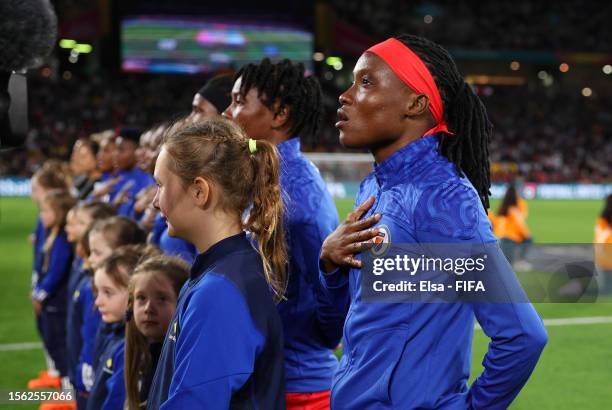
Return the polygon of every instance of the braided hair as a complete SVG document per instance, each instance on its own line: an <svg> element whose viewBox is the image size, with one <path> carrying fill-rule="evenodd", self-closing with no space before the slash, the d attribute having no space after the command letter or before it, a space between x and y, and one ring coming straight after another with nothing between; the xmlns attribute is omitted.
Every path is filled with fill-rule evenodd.
<svg viewBox="0 0 612 410"><path fill-rule="evenodd" d="M443 102L445 119L449 129L456 135L439 134L440 142L439 151L454 164L459 174L468 178L478 193L485 210L489 208L490 180L489 145L492 133L492 125L489 121L485 107L482 102L465 82L450 54L441 46L429 40L417 36L404 34L396 38L411 49L425 64L434 78Z"/></svg>
<svg viewBox="0 0 612 410"><path fill-rule="evenodd" d="M241 77L240 95L244 97L253 86L258 92L258 96L262 103L270 110L276 108L275 115L285 108L289 109L287 123L290 137L299 136L303 139L314 137L317 133L322 112L322 92L318 80L312 75L306 76L304 65L300 63L292 63L288 58L273 64L268 58L264 58L259 64L251 63L244 66L237 72L234 81ZM275 108L274 104L279 104Z"/></svg>

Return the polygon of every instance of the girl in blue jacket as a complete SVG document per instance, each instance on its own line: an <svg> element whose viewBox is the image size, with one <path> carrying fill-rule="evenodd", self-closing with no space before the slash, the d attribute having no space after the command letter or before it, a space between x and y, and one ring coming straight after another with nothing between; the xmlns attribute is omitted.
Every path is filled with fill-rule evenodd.
<svg viewBox="0 0 612 410"><path fill-rule="evenodd" d="M71 211L73 220L66 227L67 238L74 248L75 256L72 266L71 281L75 284L69 287L67 305L67 326L66 331L68 371L71 383L75 390L77 408L84 408L87 395L87 390L83 382L82 367L83 363L92 361L82 360L83 352L87 350L87 344L93 340L99 324L99 315L94 306L94 298L91 286L91 273L88 264L84 261L87 257L83 244L83 236L87 234L87 230L93 221L107 218L115 214L114 208L107 204L99 202L92 202L74 207Z"/></svg>
<svg viewBox="0 0 612 410"><path fill-rule="evenodd" d="M87 409L94 410L120 410L124 408L126 396L125 390L124 371L125 341L125 323L129 294L128 288L130 277L140 260L159 254L157 248L140 245L127 245L116 249L94 272L94 285L96 292L95 304L99 311L103 322L109 327L101 347L102 353L95 369L95 380L87 401Z"/></svg>
<svg viewBox="0 0 612 410"><path fill-rule="evenodd" d="M199 252L191 269L190 278L181 291L176 311L165 339L147 402L147 409L173 409L198 408L216 409L243 408L284 409L284 374L282 325L273 300L281 300L285 287L284 273L286 258L282 227L282 205L279 185L278 158L275 147L267 142L249 140L238 126L224 119L212 119L192 124L182 123L169 133L157 161L154 175L159 188L153 203L167 220L169 235L182 238L194 244ZM257 250L246 237L245 228L252 232L257 242ZM248 218L244 223L241 216L248 210Z"/></svg>
<svg viewBox="0 0 612 410"><path fill-rule="evenodd" d="M41 333L44 345L62 379L63 386L68 388L68 369L66 361L66 340L65 336L66 322L66 313L67 287L73 254L72 249L67 239L64 229L68 212L75 205L75 199L65 190L52 190L45 195L41 202L41 209L40 218L45 231L45 239L37 253L36 270L39 274L38 280L32 292L32 303L40 324Z"/></svg>
<svg viewBox="0 0 612 410"><path fill-rule="evenodd" d="M130 279L129 287L128 320L126 327L125 369L125 377L127 400L127 409L138 409L146 407L146 401L159 358L163 342L172 318L176 309L176 304L180 290L189 276L189 265L179 257L163 256L157 256L140 263L135 269Z"/></svg>
<svg viewBox="0 0 612 410"><path fill-rule="evenodd" d="M70 189L71 183L66 163L63 163L56 160L49 160L44 163L42 167L35 172L31 180L31 198L40 211L41 203L46 194L52 190L58 189L66 191ZM32 288L36 287L40 275L39 271L42 251L45 240L45 229L39 215L36 222L36 228L32 235L33 253L32 278ZM45 356L47 364L47 370L39 371L39 377L33 379L28 382L28 389L34 389L52 387L54 388L60 385L59 373L57 371L49 354L45 349ZM37 329L42 339L42 329L40 321L40 315L36 315L36 321Z"/></svg>
<svg viewBox="0 0 612 410"><path fill-rule="evenodd" d="M420 37L405 35L376 45L362 54L353 71L354 83L340 97L337 126L343 146L371 149L375 161L374 170L361 184L356 203L361 205L325 240L321 252L321 281L346 314L342 360L332 386L331 407L339 409L396 409L433 408L456 409L506 409L517 395L533 370L547 339L541 320L530 303L409 303L364 303L369 290L364 287L373 272L366 269L362 252L376 245L370 254L379 255L396 245L404 244L416 249L430 249L441 243L450 256L461 247L486 252L494 284L503 284L508 292L520 293L520 285L497 245L486 214L490 184L488 151L491 129L484 106L463 79L450 55L440 46ZM492 340L483 361L484 372L468 386L474 317Z"/></svg>

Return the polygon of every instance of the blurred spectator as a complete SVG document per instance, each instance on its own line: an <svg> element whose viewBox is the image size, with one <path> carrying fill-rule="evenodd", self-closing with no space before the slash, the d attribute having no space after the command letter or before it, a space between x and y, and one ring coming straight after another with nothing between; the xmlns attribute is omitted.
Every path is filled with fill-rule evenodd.
<svg viewBox="0 0 612 410"><path fill-rule="evenodd" d="M495 131L490 150L494 182L510 182L518 176L527 181L540 182L612 182L610 160L612 156L612 118L606 108L612 105L612 96L601 93L596 97L584 98L580 94L542 88L535 86L519 87L496 87L481 97L486 106ZM134 75L113 79L92 75L80 80L75 74L71 80L54 81L33 76L31 91L31 128L25 149L0 155L0 175L30 176L48 158L68 159L75 141L104 129L133 125L147 128L187 113L194 91L203 83L200 76L173 76L169 75L143 76ZM326 89L326 107L317 141L302 141L305 151L328 152L342 151L334 125L336 119L337 98L342 90Z"/></svg>

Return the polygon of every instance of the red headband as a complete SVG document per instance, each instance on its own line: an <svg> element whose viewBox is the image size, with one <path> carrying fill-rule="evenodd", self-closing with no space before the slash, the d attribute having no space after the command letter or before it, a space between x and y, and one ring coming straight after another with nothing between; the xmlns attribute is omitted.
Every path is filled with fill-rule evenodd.
<svg viewBox="0 0 612 410"><path fill-rule="evenodd" d="M382 59L394 71L397 76L415 92L427 95L429 98L429 109L433 116L437 122L436 126L423 135L431 134L437 132L444 132L450 135L455 135L447 129L447 125L444 120L444 111L441 97L439 91L431 74L424 63L411 49L395 38L390 38L371 47L367 51L375 54Z"/></svg>

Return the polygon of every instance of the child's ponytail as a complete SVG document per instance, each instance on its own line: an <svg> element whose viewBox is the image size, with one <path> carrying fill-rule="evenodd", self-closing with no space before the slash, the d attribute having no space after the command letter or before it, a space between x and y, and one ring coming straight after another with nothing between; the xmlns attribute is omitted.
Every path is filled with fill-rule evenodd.
<svg viewBox="0 0 612 410"><path fill-rule="evenodd" d="M186 188L199 176L205 176L223 191L219 199L220 207L235 213L238 221L247 210L249 214L244 227L254 234L263 262L266 279L273 290L277 301L281 299L285 289L285 274L286 252L283 234L282 217L282 202L279 181L279 161L276 148L271 144L264 141L248 139L240 127L228 120L220 118L191 123L182 122L170 128L166 136L163 147L171 158L169 165L171 171L182 179Z"/></svg>
<svg viewBox="0 0 612 410"><path fill-rule="evenodd" d="M266 279L274 291L276 301L282 299L286 285L285 266L287 258L282 217L283 217L283 204L279 182L279 161L276 149L271 143L261 140L257 141L248 139L249 153L254 169L253 204L245 227L252 232L257 242L260 253L262 257Z"/></svg>

